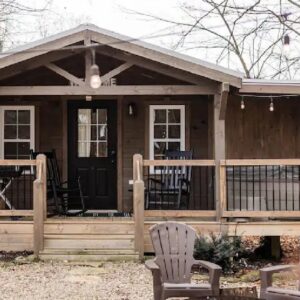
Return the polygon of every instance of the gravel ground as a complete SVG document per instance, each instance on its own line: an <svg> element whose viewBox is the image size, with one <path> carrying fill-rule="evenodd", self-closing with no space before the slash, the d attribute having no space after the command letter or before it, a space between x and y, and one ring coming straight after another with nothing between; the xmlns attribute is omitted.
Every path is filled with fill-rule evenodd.
<svg viewBox="0 0 300 300"><path fill-rule="evenodd" d="M143 264L129 262L77 264L65 262L32 262L30 256L26 258L22 257L30 253L0 253L0 280L1 284L0 295L0 300L11 299L33 300L37 299L41 300L46 299L94 299L127 300L148 300L153 299L152 282L152 278L151 273L147 270ZM234 288L238 287L249 288L256 287L259 291L259 273L257 269L269 263L265 262L256 266L250 270L244 270L240 275L221 277L221 287L226 288ZM285 257L282 262L287 263L298 260L299 239L282 239L282 241ZM275 284L284 287L295 288L295 281L296 277L287 274L280 277L275 277ZM254 248L258 242L258 238L247 241L250 248ZM202 282L206 276L200 275L196 275L193 279L197 282ZM23 256L15 258L18 254Z"/></svg>
<svg viewBox="0 0 300 300"><path fill-rule="evenodd" d="M18 260L18 262L13 261L7 262L0 262L0 270L1 290L0 299L81 299L92 299L133 300L137 299L144 300L153 299L152 292L152 277L150 273L143 264L127 262L91 264L86 265L82 264L78 264L50 262L27 262L23 260ZM222 279L222 287L246 287L257 286L256 278L252 283L245 282L232 278L227 277ZM202 282L206 275L198 275L194 278L196 282Z"/></svg>
<svg viewBox="0 0 300 300"><path fill-rule="evenodd" d="M72 265L64 263L45 263L41 262L26 264L5 263L0 263L0 283L1 281L0 299L102 299L116 299L120 300L135 299L151 299L152 295L151 274L145 268L143 264L131 263L106 263L92 266L88 265Z"/></svg>

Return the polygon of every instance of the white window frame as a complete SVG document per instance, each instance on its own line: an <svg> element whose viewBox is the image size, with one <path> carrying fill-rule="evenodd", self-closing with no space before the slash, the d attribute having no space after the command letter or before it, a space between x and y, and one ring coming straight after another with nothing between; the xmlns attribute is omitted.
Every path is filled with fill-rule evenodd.
<svg viewBox="0 0 300 300"><path fill-rule="evenodd" d="M35 149L35 107L33 106L19 106L11 105L9 106L0 106L0 124L1 128L0 133L0 158L4 160L4 142L6 141L4 138L4 112L7 110L29 110L30 112L30 149ZM28 142L28 139L11 139L8 141L21 142Z"/></svg>
<svg viewBox="0 0 300 300"><path fill-rule="evenodd" d="M180 111L180 124L180 137L180 150L183 151L185 150L185 119L185 105L150 105L149 110L150 115L149 118L149 159L152 160L154 159L154 149L153 147L154 141L169 142L175 141L175 143L177 139L155 139L154 136L154 124L155 110L179 109ZM165 124L168 126L168 123Z"/></svg>

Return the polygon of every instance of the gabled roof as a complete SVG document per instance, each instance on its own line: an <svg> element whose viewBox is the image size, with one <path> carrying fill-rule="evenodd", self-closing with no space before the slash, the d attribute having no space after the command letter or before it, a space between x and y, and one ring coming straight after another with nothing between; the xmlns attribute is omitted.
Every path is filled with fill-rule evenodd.
<svg viewBox="0 0 300 300"><path fill-rule="evenodd" d="M120 50L163 64L200 76L219 82L227 82L231 85L237 87L241 87L243 74L193 57L178 53L149 43L118 34L114 32L103 29L91 24L84 24L70 30L64 31L55 35L36 41L0 54L0 70L6 67L46 53L60 49L83 40L88 33L92 41Z"/></svg>

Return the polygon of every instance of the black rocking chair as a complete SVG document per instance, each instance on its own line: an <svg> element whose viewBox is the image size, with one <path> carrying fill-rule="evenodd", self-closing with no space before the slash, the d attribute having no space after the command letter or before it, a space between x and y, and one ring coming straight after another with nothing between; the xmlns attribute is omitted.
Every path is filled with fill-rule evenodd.
<svg viewBox="0 0 300 300"><path fill-rule="evenodd" d="M55 149L50 152L35 152L32 150L30 150L32 160L36 158L38 154L44 154L47 159L47 205L49 210L56 214L68 216L74 216L82 214L88 210L85 207L85 203L83 195L80 181L80 177L77 178L77 182L70 183L66 181L67 182L61 182L61 180ZM79 198L79 201L75 200ZM71 206L72 210L69 210Z"/></svg>
<svg viewBox="0 0 300 300"><path fill-rule="evenodd" d="M191 186L192 166L165 166L154 170L154 176L148 178L148 185L146 188L146 201L145 205L146 209L149 209L150 205L159 206L166 206L171 209L180 209L183 204L183 196L186 200L184 205L187 210L189 205ZM192 159L192 151L167 151L165 155L165 159L170 160L188 160Z"/></svg>

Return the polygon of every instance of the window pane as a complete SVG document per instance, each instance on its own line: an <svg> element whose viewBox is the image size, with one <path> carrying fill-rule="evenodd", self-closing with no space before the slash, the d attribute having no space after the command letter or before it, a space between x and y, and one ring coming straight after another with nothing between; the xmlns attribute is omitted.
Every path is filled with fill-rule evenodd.
<svg viewBox="0 0 300 300"><path fill-rule="evenodd" d="M87 140L87 128L90 126L83 125L79 125L78 128L78 139L79 141L83 141Z"/></svg>
<svg viewBox="0 0 300 300"><path fill-rule="evenodd" d="M102 142L98 143L98 157L107 157L107 143L105 142Z"/></svg>
<svg viewBox="0 0 300 300"><path fill-rule="evenodd" d="M166 111L165 109L159 110L161 109L155 109L154 112L155 116L154 117L154 123L166 123Z"/></svg>
<svg viewBox="0 0 300 300"><path fill-rule="evenodd" d="M91 135L90 140L93 141L97 140L97 126L93 125L92 127L91 125Z"/></svg>
<svg viewBox="0 0 300 300"><path fill-rule="evenodd" d="M7 139L16 139L17 137L17 126L13 125L5 125L4 130L4 138Z"/></svg>
<svg viewBox="0 0 300 300"><path fill-rule="evenodd" d="M18 113L18 123L21 124L30 124L30 111L28 110L19 110Z"/></svg>
<svg viewBox="0 0 300 300"><path fill-rule="evenodd" d="M18 127L18 138L21 139L30 139L30 126L26 125L22 125Z"/></svg>
<svg viewBox="0 0 300 300"><path fill-rule="evenodd" d="M107 126L105 125L102 125L98 126L98 140L107 140Z"/></svg>
<svg viewBox="0 0 300 300"><path fill-rule="evenodd" d="M29 157L30 151L30 143L28 142L21 142L16 144L18 144L18 156L21 155L28 155Z"/></svg>
<svg viewBox="0 0 300 300"><path fill-rule="evenodd" d="M12 156L17 157L17 143L13 142L5 142L4 145L4 158L9 157L7 156Z"/></svg>
<svg viewBox="0 0 300 300"><path fill-rule="evenodd" d="M154 155L155 159L158 158L160 158L164 156L166 149L166 143L164 142L154 142Z"/></svg>
<svg viewBox="0 0 300 300"><path fill-rule="evenodd" d="M180 151L180 142L169 142L168 145L168 150L175 151Z"/></svg>
<svg viewBox="0 0 300 300"><path fill-rule="evenodd" d="M92 109L91 112L91 124L97 124L97 110L96 109Z"/></svg>
<svg viewBox="0 0 300 300"><path fill-rule="evenodd" d="M91 122L91 110L89 109L79 109L78 112L78 123L81 124L90 124Z"/></svg>
<svg viewBox="0 0 300 300"><path fill-rule="evenodd" d="M107 110L105 109L97 109L98 113L98 124L107 124Z"/></svg>
<svg viewBox="0 0 300 300"><path fill-rule="evenodd" d="M86 152L87 147L87 143L83 142L79 142L78 145L78 157L87 157L87 150Z"/></svg>
<svg viewBox="0 0 300 300"><path fill-rule="evenodd" d="M182 112L178 109L169 109L168 112L168 123L180 123L181 119L180 121L180 112Z"/></svg>
<svg viewBox="0 0 300 300"><path fill-rule="evenodd" d="M88 144L88 148L91 148L87 150L90 150L89 153L90 154L89 157L97 157L97 144L96 142L92 142Z"/></svg>
<svg viewBox="0 0 300 300"><path fill-rule="evenodd" d="M5 110L4 115L4 123L7 124L16 124L17 122L17 111L15 110Z"/></svg>
<svg viewBox="0 0 300 300"><path fill-rule="evenodd" d="M168 128L168 138L180 138L180 126L178 125L169 125Z"/></svg>
<svg viewBox="0 0 300 300"><path fill-rule="evenodd" d="M166 138L166 126L164 125L155 125L154 128L154 138Z"/></svg>

